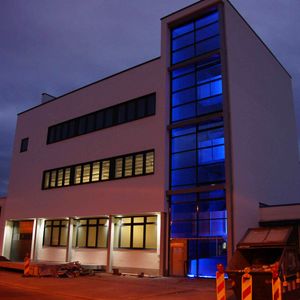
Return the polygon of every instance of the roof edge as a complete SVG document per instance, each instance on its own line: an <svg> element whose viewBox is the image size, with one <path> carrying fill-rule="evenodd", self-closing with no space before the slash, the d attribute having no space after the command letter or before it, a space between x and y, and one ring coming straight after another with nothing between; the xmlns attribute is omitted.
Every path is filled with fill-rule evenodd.
<svg viewBox="0 0 300 300"><path fill-rule="evenodd" d="M78 91L85 88L103 81L109 79L126 72L139 67L146 64L159 59L162 57L160 56L154 58L149 60L133 66L118 72L103 78L88 84L71 91L59 96L55 97L54 99L50 100L47 102L39 104L21 112L17 114L18 116L25 113L44 105L46 105L63 97Z"/></svg>

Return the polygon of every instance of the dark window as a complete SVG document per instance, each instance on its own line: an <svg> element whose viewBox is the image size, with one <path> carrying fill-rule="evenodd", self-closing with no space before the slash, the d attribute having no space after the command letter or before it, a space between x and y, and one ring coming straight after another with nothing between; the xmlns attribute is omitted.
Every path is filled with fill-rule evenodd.
<svg viewBox="0 0 300 300"><path fill-rule="evenodd" d="M128 103L127 104L127 120L130 121L135 120L136 118L136 102L132 101Z"/></svg>
<svg viewBox="0 0 300 300"><path fill-rule="evenodd" d="M91 114L87 116L87 128L86 132L89 133L87 132L91 132L95 130L95 122L96 124L95 120L96 114L94 113L95 114Z"/></svg>
<svg viewBox="0 0 300 300"><path fill-rule="evenodd" d="M94 218L92 219L80 219L75 221L76 231L76 247L93 248L107 248L107 242L108 218Z"/></svg>
<svg viewBox="0 0 300 300"><path fill-rule="evenodd" d="M66 220L47 220L45 221L44 232L43 245L46 246L65 246L67 245L68 233L68 221Z"/></svg>
<svg viewBox="0 0 300 300"><path fill-rule="evenodd" d="M115 224L115 239L119 242L117 243L119 248L136 249L157 249L157 216L137 216L135 217L128 217L118 218Z"/></svg>
<svg viewBox="0 0 300 300"><path fill-rule="evenodd" d="M113 108L108 108L110 109L106 109L105 112L105 120L104 127L111 127L113 124L113 112L114 112Z"/></svg>
<svg viewBox="0 0 300 300"><path fill-rule="evenodd" d="M21 140L20 151L21 152L26 152L28 149L29 138L24 138Z"/></svg>
<svg viewBox="0 0 300 300"><path fill-rule="evenodd" d="M131 121L150 116L155 114L155 108L156 94L151 94L145 96L103 109L62 123L49 127L48 130L47 142L48 144L56 142L98 130Z"/></svg>
<svg viewBox="0 0 300 300"><path fill-rule="evenodd" d="M43 171L42 189L47 189L63 187L74 185L86 184L89 183L138 176L142 176L154 173L154 150L148 150L138 153L128 154L121 156L104 159L96 161L83 163L71 166L63 167L56 169Z"/></svg>

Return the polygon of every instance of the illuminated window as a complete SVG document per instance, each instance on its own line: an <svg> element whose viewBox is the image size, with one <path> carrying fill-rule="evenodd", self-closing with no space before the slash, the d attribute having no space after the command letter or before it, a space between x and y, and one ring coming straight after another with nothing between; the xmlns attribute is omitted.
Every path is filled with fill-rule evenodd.
<svg viewBox="0 0 300 300"><path fill-rule="evenodd" d="M44 181L43 188L45 189L49 188L50 173L51 172L45 172L44 177Z"/></svg>
<svg viewBox="0 0 300 300"><path fill-rule="evenodd" d="M47 220L46 222L45 220L44 232L43 245L46 246L66 246L67 244L68 230L68 221L66 220Z"/></svg>
<svg viewBox="0 0 300 300"><path fill-rule="evenodd" d="M101 180L107 180L109 179L110 169L110 162L108 159L107 161L103 161L102 164Z"/></svg>
<svg viewBox="0 0 300 300"><path fill-rule="evenodd" d="M56 170L52 171L51 172L51 178L50 185L51 187L55 187L56 185Z"/></svg>
<svg viewBox="0 0 300 300"><path fill-rule="evenodd" d="M132 172L134 171L132 171L133 157L131 156L129 156L125 158L125 177L132 176Z"/></svg>
<svg viewBox="0 0 300 300"><path fill-rule="evenodd" d="M77 220L77 234L76 245L77 247L92 248L107 248L107 242L108 218L94 218L92 219L83 219Z"/></svg>
<svg viewBox="0 0 300 300"><path fill-rule="evenodd" d="M82 166L80 165L78 166L76 166L75 169L75 178L74 183L76 184L80 184L81 182L81 176Z"/></svg>
<svg viewBox="0 0 300 300"><path fill-rule="evenodd" d="M64 186L66 186L70 185L70 168L65 168L65 173L64 182Z"/></svg>
<svg viewBox="0 0 300 300"><path fill-rule="evenodd" d="M63 185L63 169L59 169L58 172L57 186L59 187Z"/></svg>
<svg viewBox="0 0 300 300"><path fill-rule="evenodd" d="M100 171L100 162L94 162L92 166L92 179L93 183L95 181L99 181Z"/></svg>
<svg viewBox="0 0 300 300"><path fill-rule="evenodd" d="M141 154L137 154L135 157L135 175L139 175L143 174L143 155Z"/></svg>
<svg viewBox="0 0 300 300"><path fill-rule="evenodd" d="M83 167L83 177L82 182L85 183L86 183L90 181L90 164L85 164Z"/></svg>
<svg viewBox="0 0 300 300"><path fill-rule="evenodd" d="M48 189L76 185L90 183L94 182L111 180L136 176L141 176L155 173L154 172L154 150L149 150L138 153L130 154L105 159L92 162L80 163L80 164L61 168L53 170L48 170L44 171L43 178L42 189Z"/></svg>
<svg viewBox="0 0 300 300"><path fill-rule="evenodd" d="M149 152L147 153L146 154L146 172L147 174L155 172L154 171L154 152Z"/></svg>
<svg viewBox="0 0 300 300"><path fill-rule="evenodd" d="M115 161L115 178L121 178L122 176L123 163L123 159L121 158L117 158Z"/></svg>
<svg viewBox="0 0 300 300"><path fill-rule="evenodd" d="M115 223L115 241L119 248L146 249L157 249L157 226L156 224L157 220L157 216L141 216L139 217L131 217L117 218L118 222ZM116 235L119 235L119 240L118 238ZM117 244L117 240L119 241Z"/></svg>

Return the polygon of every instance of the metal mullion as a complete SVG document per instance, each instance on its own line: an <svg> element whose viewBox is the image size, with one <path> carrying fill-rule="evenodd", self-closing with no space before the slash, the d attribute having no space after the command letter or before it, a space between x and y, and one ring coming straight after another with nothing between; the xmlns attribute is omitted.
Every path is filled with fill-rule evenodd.
<svg viewBox="0 0 300 300"><path fill-rule="evenodd" d="M62 221L59 221L58 230L58 245L56 246L60 246L61 244L61 235Z"/></svg>
<svg viewBox="0 0 300 300"><path fill-rule="evenodd" d="M87 223L86 221L86 236L85 247L88 248L88 244L89 232L89 219L86 219Z"/></svg>
<svg viewBox="0 0 300 300"><path fill-rule="evenodd" d="M148 217L144 216L143 231L143 249L146 249L146 232L147 218Z"/></svg>
<svg viewBox="0 0 300 300"><path fill-rule="evenodd" d="M195 26L194 29L190 31L186 32L175 37L172 37L172 32L171 35L171 39L172 41L182 37L191 33L195 30Z"/></svg>
<svg viewBox="0 0 300 300"><path fill-rule="evenodd" d="M51 228L50 241L50 246L53 246L52 240L53 236L53 221L51 221Z"/></svg>
<svg viewBox="0 0 300 300"><path fill-rule="evenodd" d="M63 172L62 179L62 183L61 187L64 187L65 177L65 173L66 167L64 167L62 168Z"/></svg>
<svg viewBox="0 0 300 300"><path fill-rule="evenodd" d="M133 221L133 217L130 217L131 221L130 228L130 248L134 249L133 248L133 228L134 224Z"/></svg>
<svg viewBox="0 0 300 300"><path fill-rule="evenodd" d="M99 181L102 181L102 164L103 160L99 160Z"/></svg>
<svg viewBox="0 0 300 300"><path fill-rule="evenodd" d="M99 223L99 218L95 219L97 220L96 225L96 233L95 240L96 238L95 243L95 248L99 247L98 246L98 241L99 227L100 226Z"/></svg>

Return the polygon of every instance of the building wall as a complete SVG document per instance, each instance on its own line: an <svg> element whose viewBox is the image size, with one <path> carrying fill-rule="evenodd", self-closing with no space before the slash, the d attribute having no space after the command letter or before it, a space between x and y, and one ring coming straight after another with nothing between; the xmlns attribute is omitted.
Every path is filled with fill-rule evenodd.
<svg viewBox="0 0 300 300"><path fill-rule="evenodd" d="M0 197L0 251L3 247L4 231L5 226L4 209L6 207L4 207L6 199L5 197Z"/></svg>
<svg viewBox="0 0 300 300"><path fill-rule="evenodd" d="M297 195L299 195L299 168L297 150L296 128L293 107L291 80L288 74L235 10L225 1L225 13L228 74L231 126L233 192L234 228L234 242L237 243L244 233L246 228L258 225L259 207L258 202L272 204L297 201Z"/></svg>
<svg viewBox="0 0 300 300"><path fill-rule="evenodd" d="M8 196L10 200L7 209L6 219L41 217L92 216L107 214L134 214L146 212L165 211L165 192L167 183L165 173L167 161L165 153L167 147L166 138L165 121L166 109L161 76L161 59L157 59L64 96L58 99L19 115L17 126ZM155 171L154 175L125 179L47 190L41 190L42 174L44 170L104 158L151 149L155 148ZM156 114L153 116L94 132L52 144L46 145L47 131L48 127L66 120L148 94L156 91ZM28 151L19 153L21 139L29 136L29 144Z"/></svg>

